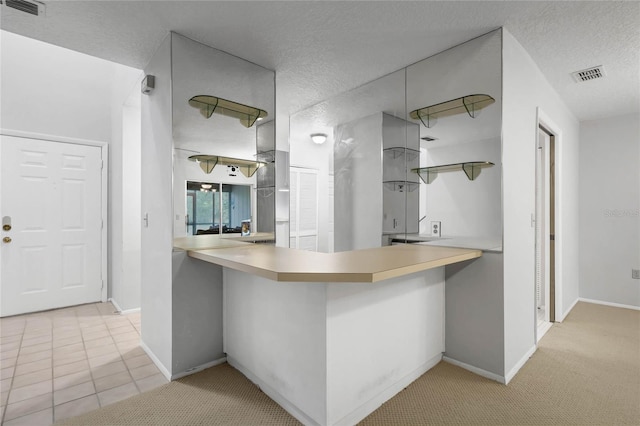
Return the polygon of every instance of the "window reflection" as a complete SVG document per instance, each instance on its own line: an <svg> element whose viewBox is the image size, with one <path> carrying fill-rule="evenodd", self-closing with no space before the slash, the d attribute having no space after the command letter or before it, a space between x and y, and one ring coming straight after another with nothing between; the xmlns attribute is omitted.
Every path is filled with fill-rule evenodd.
<svg viewBox="0 0 640 426"><path fill-rule="evenodd" d="M188 181L186 197L186 233L189 235L241 233L242 222L251 218L251 185L239 185Z"/></svg>

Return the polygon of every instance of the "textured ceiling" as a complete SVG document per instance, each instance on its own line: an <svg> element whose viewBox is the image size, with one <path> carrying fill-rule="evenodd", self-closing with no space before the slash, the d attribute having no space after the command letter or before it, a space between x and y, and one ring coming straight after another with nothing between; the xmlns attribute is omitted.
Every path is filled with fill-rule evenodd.
<svg viewBox="0 0 640 426"><path fill-rule="evenodd" d="M48 1L46 17L34 17L17 12L3 5L0 9L2 29L137 68L144 67L168 31L176 32L277 71L278 110L291 113L386 74L457 44L502 26L513 33L580 121L640 111L640 2L603 2L452 1L391 1L312 2L240 1L168 1ZM608 76L601 80L578 84L571 79L570 72L603 64Z"/></svg>

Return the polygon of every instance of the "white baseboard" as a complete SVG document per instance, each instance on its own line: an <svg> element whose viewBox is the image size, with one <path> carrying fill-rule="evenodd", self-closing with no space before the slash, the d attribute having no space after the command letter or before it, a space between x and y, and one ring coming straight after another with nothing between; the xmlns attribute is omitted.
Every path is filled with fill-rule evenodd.
<svg viewBox="0 0 640 426"><path fill-rule="evenodd" d="M542 324L537 326L536 335L537 341L538 343L541 339L546 333L553 325L553 323L545 321Z"/></svg>
<svg viewBox="0 0 640 426"><path fill-rule="evenodd" d="M561 317L555 319L555 322L562 322L572 310L580 300L580 298L577 298L572 304L565 312L563 312Z"/></svg>
<svg viewBox="0 0 640 426"><path fill-rule="evenodd" d="M442 355L438 354L410 373L405 376L395 383L333 424L337 426L342 425L352 425L356 424L373 412L383 404L441 361ZM320 424L302 411L287 399L239 363L232 357L227 356L227 362L242 373L251 381L255 384L267 395L293 416L305 425L318 425Z"/></svg>
<svg viewBox="0 0 640 426"><path fill-rule="evenodd" d="M137 308L125 310L123 310L113 298L109 298L108 301L111 302L120 315L125 315L140 312L142 308Z"/></svg>
<svg viewBox="0 0 640 426"><path fill-rule="evenodd" d="M298 408L286 398L255 375L232 357L227 355L227 362L239 371L252 382L258 386L262 391L290 414L305 425L311 425L317 426L321 425Z"/></svg>
<svg viewBox="0 0 640 426"><path fill-rule="evenodd" d="M335 426L345 425L355 425L377 409L384 403L389 400L429 370L439 363L442 359L442 354L438 354L390 386L368 401L363 404L347 415L335 422Z"/></svg>
<svg viewBox="0 0 640 426"><path fill-rule="evenodd" d="M141 339L140 346L152 360L156 366L165 377L166 379L170 381L172 380L170 372L143 341Z"/></svg>
<svg viewBox="0 0 640 426"><path fill-rule="evenodd" d="M203 370L227 362L227 357L223 357L216 360L194 367L188 369L180 373L173 374L171 377L171 380L175 380L187 376L197 373Z"/></svg>
<svg viewBox="0 0 640 426"><path fill-rule="evenodd" d="M616 303L597 300L584 298L579 298L578 300L582 302L597 304L609 306L622 308L636 310L640 310L640 306L622 304Z"/></svg>
<svg viewBox="0 0 640 426"><path fill-rule="evenodd" d="M505 384L508 384L534 353L538 349L534 344L527 352L505 376Z"/></svg>
<svg viewBox="0 0 640 426"><path fill-rule="evenodd" d="M444 361L462 368L481 376L498 382L504 384L505 384L505 377L499 375L479 368L454 359L450 358L446 356L443 356L443 361Z"/></svg>

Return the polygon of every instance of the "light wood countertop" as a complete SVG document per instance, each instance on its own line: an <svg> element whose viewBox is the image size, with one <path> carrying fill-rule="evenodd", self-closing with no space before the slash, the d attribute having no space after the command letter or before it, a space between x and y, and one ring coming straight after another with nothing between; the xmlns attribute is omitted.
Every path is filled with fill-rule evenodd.
<svg viewBox="0 0 640 426"><path fill-rule="evenodd" d="M230 241L219 241L221 245L198 249L193 245L187 249L190 257L249 273L276 281L295 282L376 282L483 256L481 250L435 247L411 244L405 244L345 252L333 253L321 253L257 244L249 244L231 241L235 246L227 245Z"/></svg>
<svg viewBox="0 0 640 426"><path fill-rule="evenodd" d="M188 251L191 250L197 250L219 248L241 247L256 241L269 241L275 238L273 233L254 233L249 236L242 236L239 234L208 234L193 236L188 236L175 238L173 242L173 247L179 249Z"/></svg>

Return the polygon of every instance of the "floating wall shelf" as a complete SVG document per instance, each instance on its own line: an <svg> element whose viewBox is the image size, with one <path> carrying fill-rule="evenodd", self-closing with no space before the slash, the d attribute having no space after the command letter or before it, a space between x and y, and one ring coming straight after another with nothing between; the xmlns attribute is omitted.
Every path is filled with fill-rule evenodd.
<svg viewBox="0 0 640 426"><path fill-rule="evenodd" d="M466 162L462 163L459 163L437 166L412 169L413 172L416 172L425 183L430 184L435 180L439 173L457 171L464 171L469 180L475 180L480 174L482 169L485 168L492 167L495 163L487 162Z"/></svg>
<svg viewBox="0 0 640 426"><path fill-rule="evenodd" d="M259 168L266 164L263 162L226 157L207 155L195 155L188 157L189 160L197 162L203 171L208 174L211 173L216 165L220 165L233 166L237 167L240 172L248 178L252 177Z"/></svg>
<svg viewBox="0 0 640 426"><path fill-rule="evenodd" d="M383 183L386 188L393 191L406 192L412 192L416 190L420 184L419 182L403 181L384 181Z"/></svg>
<svg viewBox="0 0 640 426"><path fill-rule="evenodd" d="M253 107L216 97L207 95L199 95L193 97L188 101L189 105L200 110L200 112L205 118L209 118L215 113L239 119L242 125L249 128L258 120L262 119L268 115L266 111Z"/></svg>
<svg viewBox="0 0 640 426"><path fill-rule="evenodd" d="M484 94L473 94L441 103L414 110L410 113L410 117L415 120L419 120L428 128L432 127L436 122L438 118L461 114L466 112L470 117L475 118L480 110L494 103L495 99L488 95Z"/></svg>
<svg viewBox="0 0 640 426"><path fill-rule="evenodd" d="M420 154L420 151L414 149L402 147L393 147L391 148L387 148L382 151L387 155L391 155L393 159L395 159L402 156L402 155L406 155L406 160L411 161L415 160Z"/></svg>

